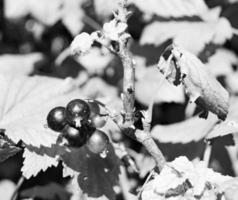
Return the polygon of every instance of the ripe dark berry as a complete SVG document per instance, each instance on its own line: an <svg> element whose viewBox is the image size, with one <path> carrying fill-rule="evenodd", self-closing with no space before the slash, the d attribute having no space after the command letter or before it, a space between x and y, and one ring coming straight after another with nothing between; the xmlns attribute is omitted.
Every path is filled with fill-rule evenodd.
<svg viewBox="0 0 238 200"><path fill-rule="evenodd" d="M97 115L95 115L95 116L91 118L91 123L93 127L98 128L103 128L101 127L105 126L106 122L107 122L106 117L101 116Z"/></svg>
<svg viewBox="0 0 238 200"><path fill-rule="evenodd" d="M110 133L111 139L113 142L118 143L122 141L123 140L123 136L125 136L120 132L122 131L111 131Z"/></svg>
<svg viewBox="0 0 238 200"><path fill-rule="evenodd" d="M87 143L87 147L92 153L99 154L103 152L107 147L109 142L109 138L108 137L104 132L97 129L96 129L89 139L88 139Z"/></svg>
<svg viewBox="0 0 238 200"><path fill-rule="evenodd" d="M84 120L88 120L88 119L90 115L90 109L87 103L84 101L80 99L76 99L69 102L66 108L66 117L68 122L72 125L76 127L78 127L78 125L77 123Z"/></svg>
<svg viewBox="0 0 238 200"><path fill-rule="evenodd" d="M87 102L90 108L90 118L95 116L99 114L100 114L100 107L97 102L96 102L92 100L93 101L89 101Z"/></svg>
<svg viewBox="0 0 238 200"><path fill-rule="evenodd" d="M63 107L56 107L54 108L48 113L47 120L48 127L55 131L62 131L65 125L66 125L65 108Z"/></svg>
<svg viewBox="0 0 238 200"><path fill-rule="evenodd" d="M65 137L68 141L70 146L76 147L80 147L86 143L87 137L87 133L83 131L80 129L75 128L67 124L64 128L62 132L64 138Z"/></svg>

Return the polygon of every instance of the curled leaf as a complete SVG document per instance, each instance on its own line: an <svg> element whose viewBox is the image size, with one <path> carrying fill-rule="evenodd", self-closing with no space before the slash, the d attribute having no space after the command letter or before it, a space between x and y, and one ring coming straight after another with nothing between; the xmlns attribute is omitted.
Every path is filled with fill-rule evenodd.
<svg viewBox="0 0 238 200"><path fill-rule="evenodd" d="M154 139L155 139L163 143L180 143L185 144L194 141L196 142L206 137L206 136L213 128L217 122L218 121L215 115L209 115L208 119L206 120L202 119L197 116L195 116L191 118L184 121L168 125L156 125L152 128L151 133Z"/></svg>
<svg viewBox="0 0 238 200"><path fill-rule="evenodd" d="M161 73L165 75L169 82L175 85L183 84L188 95L191 101L196 103L196 104L203 109L203 113L200 116L206 119L209 111L217 115L219 119L225 120L228 113L229 103L228 105L229 98L229 94L208 70L204 64L194 55L184 49L174 45L168 47L164 53L159 60L158 67Z"/></svg>

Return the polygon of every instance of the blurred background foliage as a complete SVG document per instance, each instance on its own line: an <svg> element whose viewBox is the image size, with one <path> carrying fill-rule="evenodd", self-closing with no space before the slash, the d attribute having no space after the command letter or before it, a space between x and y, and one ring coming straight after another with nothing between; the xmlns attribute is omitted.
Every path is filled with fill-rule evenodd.
<svg viewBox="0 0 238 200"><path fill-rule="evenodd" d="M111 12L114 8L114 4L109 1L87 0L88 1L78 0L63 1L57 0L52 1L16 0L0 0L0 72L5 70L8 73L13 73L17 70L30 76L39 75L62 78L71 77L76 79L83 74L90 78L86 80L91 80L95 78L99 78L107 85L97 86L104 91L111 86L117 89L118 96L121 93L123 70L120 60L113 55L106 55L95 45L95 51L88 56L81 59L67 54L67 49L75 35L83 31L91 32L98 28L102 27L103 23L112 18ZM141 42L141 38L146 26L155 22L184 21L189 23L202 21L199 16L169 17L154 15L148 19L145 17L146 12L142 10L135 4L131 3L128 8L133 12L128 22L128 30L133 39L130 48L140 66L138 68L138 80L145 75L144 68L149 68L158 62L159 57L167 45L171 43L172 37L157 45ZM20 197L39 196L35 199L70 199L66 190L62 190L68 180L62 178L61 166L55 168L51 168L35 177L25 181L22 187ZM184 121L187 117L187 107L188 99L183 96L180 99L179 95L169 100L159 100L154 107L152 125L166 125ZM159 145L168 160L172 160L179 155L185 155L190 159L194 159L203 155L205 144L202 139L197 142L190 142L186 144L178 143L160 143ZM230 175L235 175L232 167L232 163L223 144L217 142L212 148L211 166L222 173ZM201 60L205 63L220 49L226 50L237 56L238 52L238 35L234 36L222 44L207 43L198 54ZM16 183L20 176L20 170L23 161L21 152L0 164L0 180L8 179ZM206 3L209 8L213 8L217 6L221 9L220 16L226 17L234 28L238 28L238 2L230 2L226 0L206 0ZM141 82L137 89L139 92L136 101L136 107L141 110L146 108L148 100L143 93L150 89L152 82ZM138 186L142 184L145 179L145 175L143 177L129 171L128 176L134 192ZM143 155L147 155L141 145L125 137L121 140L132 150ZM217 77L220 82L227 87L227 74L219 73ZM233 62L227 61L236 72L237 68L237 59ZM195 110L190 116L199 112L199 108L194 108ZM148 165L153 167L153 161L148 161ZM92 89L95 83L92 83L88 90ZM148 72L147 79L150 79L151 73ZM238 80L234 80L233 84L238 84ZM193 129L187 134L193 134ZM147 174L149 170L145 169L145 174ZM164 96L167 92L158 95ZM0 185L0 194L3 192ZM96 96L99 94L91 94L91 96ZM166 86L165 91L170 90ZM172 100L177 98L181 100ZM54 195L50 196L53 191ZM35 187L35 189L27 189ZM139 166L143 169L144 166Z"/></svg>

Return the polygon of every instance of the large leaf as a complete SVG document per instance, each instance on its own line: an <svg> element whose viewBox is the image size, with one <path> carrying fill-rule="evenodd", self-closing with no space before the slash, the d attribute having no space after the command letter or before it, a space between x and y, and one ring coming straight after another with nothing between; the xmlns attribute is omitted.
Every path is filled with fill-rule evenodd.
<svg viewBox="0 0 238 200"><path fill-rule="evenodd" d="M235 94L237 94L238 92L238 75L237 70L236 72L230 73L230 74L226 76L225 81L227 85L227 87L230 92L230 93Z"/></svg>
<svg viewBox="0 0 238 200"><path fill-rule="evenodd" d="M104 53L99 49L101 48L92 47L89 52L78 57L78 62L84 66L90 75L91 74L97 74L102 75L104 71L104 70L112 59L113 59L113 55L112 54L108 52Z"/></svg>
<svg viewBox="0 0 238 200"><path fill-rule="evenodd" d="M74 176L74 178L77 178L78 184L83 192L86 199L98 199L98 198L114 200L115 198L115 193L112 187L117 184L119 172L120 163L114 152L113 148L110 144L108 150L106 157L101 157L100 155L91 153L88 149L84 146L78 149L72 149L71 152L65 153L62 157L64 164L64 176Z"/></svg>
<svg viewBox="0 0 238 200"><path fill-rule="evenodd" d="M34 63L35 63L40 60L43 59L43 55L40 53L30 53L32 54L20 55L21 54L17 55L8 54L2 55L0 57L0 73L9 74L7 75L13 74L17 74L28 75L33 72L34 68Z"/></svg>
<svg viewBox="0 0 238 200"><path fill-rule="evenodd" d="M158 64L158 67L162 74L166 74L165 75L168 81L175 85L183 84L191 102L194 102L203 109L203 113L199 116L206 118L208 115L208 111L210 111L218 116L219 119L225 120L226 116L227 116L229 104L228 105L229 95L228 93L221 85L210 72L204 64L194 55L184 49L174 45L173 45L166 49L163 55L162 55Z"/></svg>
<svg viewBox="0 0 238 200"><path fill-rule="evenodd" d="M71 100L77 97L79 98L83 96L76 87L71 79L62 80L60 79L44 77L38 77L14 76L0 75L0 88L1 92L0 103L0 127L6 130L5 134L14 142L17 143L21 140L26 144L30 144L37 147L44 146L50 146L55 143L58 137L58 133L47 128L46 117L49 111L56 106L64 106Z"/></svg>
<svg viewBox="0 0 238 200"><path fill-rule="evenodd" d="M146 26L143 32L139 43L143 45L148 44L152 44L158 46L169 39L173 39L174 43L182 47L195 54L197 54L203 50L206 44L211 43L219 44L223 44L226 40L232 37L232 31L231 26L228 20L224 18L220 18L220 19L216 21L206 22L194 22L184 21L180 22L176 21L162 22L154 22Z"/></svg>
<svg viewBox="0 0 238 200"><path fill-rule="evenodd" d="M89 98L93 99L100 98L114 98L118 96L118 90L117 88L112 86L107 83L102 79L98 77L94 77L87 81L87 82L82 89L83 93Z"/></svg>
<svg viewBox="0 0 238 200"><path fill-rule="evenodd" d="M15 143L22 141L26 146L23 156L25 158L22 170L23 174L26 178L30 178L32 176L36 176L41 170L45 171L49 167L58 165L58 156L61 152L54 146L57 142L59 133L47 128L46 118L49 111L56 106L64 106L71 100L75 98L81 98L82 95L75 85L72 79L63 80L54 78L44 77L11 76L5 75L0 75L0 86L1 94L0 101L0 127L5 130L5 135L11 139Z"/></svg>
<svg viewBox="0 0 238 200"><path fill-rule="evenodd" d="M84 15L84 12L81 6L84 0L53 0L49 1L45 0L41 0L40 2L36 0L19 0L17 3L13 0L5 0L5 7L6 11L5 14L7 18L17 18L26 16L30 14L42 23L46 25L54 25L57 21L62 20L63 24L67 27L72 34L75 35L81 30L83 26L82 19Z"/></svg>
<svg viewBox="0 0 238 200"><path fill-rule="evenodd" d="M184 91L182 87L177 87L170 84L165 80L163 80L164 78L161 74L156 68L152 67L145 69L144 75L140 75L141 77L137 81L135 87L136 87L135 94L136 97L138 101L146 105L149 105L152 99L155 99L155 102L159 103L168 102L184 103L185 99ZM158 85L161 81L161 85L159 87Z"/></svg>
<svg viewBox="0 0 238 200"><path fill-rule="evenodd" d="M171 17L175 17L194 16L199 16L201 15L208 10L207 6L203 0L191 1L193 0L149 0L145 1L141 0L129 0L129 3L131 3L135 5L143 12L147 15L151 16L155 15L168 18Z"/></svg>
<svg viewBox="0 0 238 200"><path fill-rule="evenodd" d="M156 125L152 128L151 133L153 137L154 138L160 142L165 143L188 143L194 141L198 141L204 138L212 129L215 125L218 120L217 119L215 115L211 114L208 118L207 120L199 118L198 116L193 117L184 121L168 125Z"/></svg>
<svg viewBox="0 0 238 200"><path fill-rule="evenodd" d="M208 60L208 63L205 64L209 69L213 75L218 76L224 76L233 74L233 70L232 66L235 65L237 65L238 61L238 59L234 52L231 51L226 49L220 48L222 49L217 49L215 54L211 56Z"/></svg>
<svg viewBox="0 0 238 200"><path fill-rule="evenodd" d="M191 17L198 16L203 19L207 19L209 15L209 20L215 16L215 19L220 13L220 9L209 9L204 1L205 0L199 0L195 1L189 0L149 0L145 1L141 0L129 0L128 3L134 5L143 13L145 21L146 20L147 20L154 16L157 16L165 18L174 18ZM95 10L97 14L101 17L108 17L113 14L111 12L115 11L118 6L118 2L117 1L105 0L95 0L94 3Z"/></svg>

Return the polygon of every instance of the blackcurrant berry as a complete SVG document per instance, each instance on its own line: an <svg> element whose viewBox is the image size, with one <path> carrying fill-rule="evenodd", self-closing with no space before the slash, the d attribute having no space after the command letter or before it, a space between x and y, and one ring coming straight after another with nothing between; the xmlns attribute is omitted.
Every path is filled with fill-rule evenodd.
<svg viewBox="0 0 238 200"><path fill-rule="evenodd" d="M113 142L118 143L122 141L123 139L123 133L122 135L121 131L111 131L110 133L111 139Z"/></svg>
<svg viewBox="0 0 238 200"><path fill-rule="evenodd" d="M103 152L107 147L109 142L109 138L108 137L104 132L97 129L96 129L88 140L87 143L87 147L92 153L99 154Z"/></svg>
<svg viewBox="0 0 238 200"><path fill-rule="evenodd" d="M72 125L76 127L78 127L78 123L81 121L85 120L89 120L88 119L90 115L90 109L87 103L84 101L80 99L76 99L69 102L66 108L66 117L68 122Z"/></svg>
<svg viewBox="0 0 238 200"><path fill-rule="evenodd" d="M90 117L93 117L99 114L100 112L100 108L97 102L93 101L89 101L87 102L90 108Z"/></svg>
<svg viewBox="0 0 238 200"><path fill-rule="evenodd" d="M80 129L75 128L67 124L64 128L62 132L64 138L65 137L68 141L70 146L76 147L80 147L86 143L87 137L87 133L83 131Z"/></svg>
<svg viewBox="0 0 238 200"><path fill-rule="evenodd" d="M65 108L63 107L56 107L54 108L48 113L47 120L48 127L55 131L62 131L65 125L66 125Z"/></svg>
<svg viewBox="0 0 238 200"><path fill-rule="evenodd" d="M91 118L91 123L93 127L98 128L103 128L101 127L105 126L106 122L107 122L106 117L98 116L100 115L95 115L95 116Z"/></svg>

